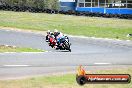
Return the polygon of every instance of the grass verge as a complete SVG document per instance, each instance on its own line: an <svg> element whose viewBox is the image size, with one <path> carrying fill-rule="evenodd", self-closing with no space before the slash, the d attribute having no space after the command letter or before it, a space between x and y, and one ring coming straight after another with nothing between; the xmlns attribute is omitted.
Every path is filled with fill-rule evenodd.
<svg viewBox="0 0 132 88"><path fill-rule="evenodd" d="M130 37L126 37L127 34L132 33L132 20L123 19L107 18L90 17L74 16L65 15L55 14L38 13L20 12L2 11L0 11L0 26L3 27L9 27L16 28L33 30L44 31L49 30L58 29L62 32L66 33L67 34L78 35L82 35L90 37L94 37L111 38L116 38L120 39L127 40L127 39L132 40L132 38Z"/></svg>
<svg viewBox="0 0 132 88"><path fill-rule="evenodd" d="M75 74L65 74L67 75L52 76L36 77L24 79L14 80L6 80L0 81L0 88L132 88L132 82L129 84L87 84L83 86L80 86L76 83L75 78ZM115 74L113 73L118 74L128 74L132 75L132 68L128 68L126 69L120 69L106 70L102 70L94 72L94 73L105 74L110 74L112 73Z"/></svg>
<svg viewBox="0 0 132 88"><path fill-rule="evenodd" d="M28 48L17 47L11 46L0 45L0 53L3 52L44 52L44 50L40 50L36 49Z"/></svg>

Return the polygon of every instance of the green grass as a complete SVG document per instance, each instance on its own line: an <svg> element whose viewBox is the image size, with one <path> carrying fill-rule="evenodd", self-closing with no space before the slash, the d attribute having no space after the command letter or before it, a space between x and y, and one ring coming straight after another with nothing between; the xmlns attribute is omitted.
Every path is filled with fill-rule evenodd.
<svg viewBox="0 0 132 88"><path fill-rule="evenodd" d="M45 76L35 77L23 79L15 80L6 80L0 81L0 88L132 88L132 82L129 84L87 84L83 86L79 86L76 82L75 74L66 74L64 75L59 75ZM89 72L91 73L106 74L128 74L132 75L132 68L124 68L122 69L117 69L105 70L101 70L94 72Z"/></svg>
<svg viewBox="0 0 132 88"><path fill-rule="evenodd" d="M132 40L132 38L127 38L126 35L130 33L132 33L132 20L121 19L109 18L88 17L77 16L73 16L56 14L54 14L38 13L20 12L2 11L0 11L0 26L3 27L10 27L24 29L34 30L43 31L57 29L67 34L78 35L82 35L92 37L112 38L116 38L118 37L120 39L127 39Z"/></svg>
<svg viewBox="0 0 132 88"><path fill-rule="evenodd" d="M0 46L0 53L3 52L44 52L44 50L35 49L29 48L27 48L23 47L25 48L20 47L16 47L8 46L2 46L4 45Z"/></svg>

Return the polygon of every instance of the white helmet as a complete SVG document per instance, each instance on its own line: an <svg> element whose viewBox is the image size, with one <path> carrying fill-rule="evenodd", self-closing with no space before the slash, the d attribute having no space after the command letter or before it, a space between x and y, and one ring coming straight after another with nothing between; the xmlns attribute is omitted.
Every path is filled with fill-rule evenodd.
<svg viewBox="0 0 132 88"><path fill-rule="evenodd" d="M50 32L50 30L46 31L49 32Z"/></svg>
<svg viewBox="0 0 132 88"><path fill-rule="evenodd" d="M49 31L48 29L47 34L50 34L50 30Z"/></svg>
<svg viewBox="0 0 132 88"><path fill-rule="evenodd" d="M56 29L54 29L54 32L58 32L58 30Z"/></svg>

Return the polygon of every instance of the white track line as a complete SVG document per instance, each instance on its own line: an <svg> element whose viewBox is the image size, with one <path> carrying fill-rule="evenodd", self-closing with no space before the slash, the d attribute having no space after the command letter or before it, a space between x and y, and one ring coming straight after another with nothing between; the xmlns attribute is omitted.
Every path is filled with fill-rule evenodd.
<svg viewBox="0 0 132 88"><path fill-rule="evenodd" d="M2 65L5 67L29 67L31 65Z"/></svg>
<svg viewBox="0 0 132 88"><path fill-rule="evenodd" d="M40 54L49 52L50 51L46 51L44 52L6 52L0 53L1 54Z"/></svg>
<svg viewBox="0 0 132 88"><path fill-rule="evenodd" d="M112 63L95 63L93 64L100 65L110 65Z"/></svg>

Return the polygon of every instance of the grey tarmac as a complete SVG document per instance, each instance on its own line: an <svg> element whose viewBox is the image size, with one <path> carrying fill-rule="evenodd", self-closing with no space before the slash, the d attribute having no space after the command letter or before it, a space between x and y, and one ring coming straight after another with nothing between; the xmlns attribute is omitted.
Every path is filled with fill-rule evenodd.
<svg viewBox="0 0 132 88"><path fill-rule="evenodd" d="M101 69L118 68L122 68L132 66L132 41L118 40L120 41L114 40L93 39L91 38L82 38L71 36L70 37L70 41L72 44L71 46L72 52L68 52L64 50L56 50L48 46L48 45L45 41L45 36L41 34L37 34L33 33L16 31L10 30L0 30L0 45L10 45L22 47L28 47L46 50L49 52L33 53L24 53L26 52L20 53L0 53L0 78L3 79L10 79L22 77L33 76L44 75L48 74L61 73L73 72L74 73L76 72L76 68L80 65L84 65L87 70L97 70Z"/></svg>

